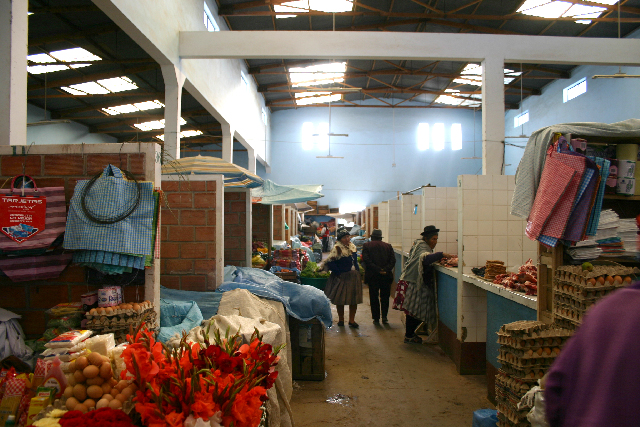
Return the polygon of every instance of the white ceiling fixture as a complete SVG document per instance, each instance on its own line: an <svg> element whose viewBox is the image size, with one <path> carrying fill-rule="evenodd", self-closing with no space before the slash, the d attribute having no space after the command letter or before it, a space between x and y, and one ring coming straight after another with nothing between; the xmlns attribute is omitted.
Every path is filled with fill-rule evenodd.
<svg viewBox="0 0 640 427"><path fill-rule="evenodd" d="M165 120L163 119L161 120L157 120L134 124L133 126L143 131L147 131L159 129L163 129L165 126ZM180 122L179 120L180 125L183 125L187 123L183 118L180 118Z"/></svg>
<svg viewBox="0 0 640 427"><path fill-rule="evenodd" d="M39 74L78 68L87 67L91 65L90 63L81 63L86 62L99 61L103 59L82 48L68 49L38 54L28 55L27 59L32 62L43 64L51 64L49 65L35 65L27 67L27 71L31 74ZM74 64L53 64L59 61L64 62L79 62Z"/></svg>
<svg viewBox="0 0 640 427"><path fill-rule="evenodd" d="M522 6L516 11L526 15L547 18L558 18L562 17L579 18L574 22L582 24L589 24L592 22L587 18L598 18L607 8L598 5L615 5L619 0L587 0L594 5L578 4L571 2L555 0L526 0Z"/></svg>
<svg viewBox="0 0 640 427"><path fill-rule="evenodd" d="M104 79L93 82L88 82L72 85L68 87L61 87L61 89L74 95L103 94L114 93L136 89L139 87L130 79L126 77L115 77L117 78Z"/></svg>
<svg viewBox="0 0 640 427"><path fill-rule="evenodd" d="M163 108L164 104L157 100L147 101L139 103L130 104L126 104L105 108L101 110L110 115L116 115L149 110Z"/></svg>
<svg viewBox="0 0 640 427"><path fill-rule="evenodd" d="M274 5L274 11L277 13L298 13L302 14L311 11L318 11L332 13L348 12L353 10L353 0L295 0L276 5ZM286 14L288 15L276 15L276 18L287 18L296 17L297 15Z"/></svg>

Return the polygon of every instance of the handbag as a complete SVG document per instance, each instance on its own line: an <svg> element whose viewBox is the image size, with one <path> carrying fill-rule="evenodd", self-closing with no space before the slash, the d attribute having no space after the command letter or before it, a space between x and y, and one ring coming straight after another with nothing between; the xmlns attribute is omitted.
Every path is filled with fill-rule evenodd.
<svg viewBox="0 0 640 427"><path fill-rule="evenodd" d="M70 262L72 258L72 253L58 249L41 255L17 257L7 257L0 260L0 270L14 282L41 280L56 278L61 274Z"/></svg>
<svg viewBox="0 0 640 427"><path fill-rule="evenodd" d="M60 236L65 232L66 222L66 213L65 192L64 187L48 187L38 188L34 180L25 175L19 175L13 178L10 189L0 189L0 195L9 195L38 197L42 197L46 198L46 214L44 226L44 230L38 232L20 243L11 239L5 235L0 236L0 252L4 253L19 254L15 251L38 250L39 248L43 252ZM34 184L34 188L23 188L16 192L15 185L17 177L25 177L30 179Z"/></svg>

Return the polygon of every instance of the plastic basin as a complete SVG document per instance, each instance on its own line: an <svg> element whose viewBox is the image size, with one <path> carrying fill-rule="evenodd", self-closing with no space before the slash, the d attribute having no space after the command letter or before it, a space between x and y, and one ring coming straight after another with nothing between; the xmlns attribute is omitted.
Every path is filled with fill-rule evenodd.
<svg viewBox="0 0 640 427"><path fill-rule="evenodd" d="M321 290L324 290L328 278L316 278L300 277L300 282L302 283L300 284L313 286Z"/></svg>

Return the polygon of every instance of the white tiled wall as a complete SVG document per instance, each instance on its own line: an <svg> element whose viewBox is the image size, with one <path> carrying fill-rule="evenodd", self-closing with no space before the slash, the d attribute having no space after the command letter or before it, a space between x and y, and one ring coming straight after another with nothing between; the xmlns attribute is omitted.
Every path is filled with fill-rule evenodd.
<svg viewBox="0 0 640 427"><path fill-rule="evenodd" d="M470 283L462 282L462 305L459 309L459 321L462 328L466 328L466 336L463 342L486 342L487 318L487 312L486 291Z"/></svg>
<svg viewBox="0 0 640 427"><path fill-rule="evenodd" d="M428 225L434 225L440 229L438 243L436 250L452 254L458 254L457 238L458 224L458 187L425 187L423 190L423 203L424 201L422 224L417 236Z"/></svg>
<svg viewBox="0 0 640 427"><path fill-rule="evenodd" d="M389 202L385 201L378 204L378 227L382 232L384 242L390 242L389 223Z"/></svg>
<svg viewBox="0 0 640 427"><path fill-rule="evenodd" d="M388 238L387 242L395 246L402 247L402 219L401 200L388 200L389 210L389 222L388 220L389 227L388 234Z"/></svg>
<svg viewBox="0 0 640 427"><path fill-rule="evenodd" d="M515 185L515 177L511 175L461 175L460 180L460 189L462 193L462 228L464 273L470 273L471 267L482 266L490 259L502 260L508 268L520 266L529 258L536 259L537 255L537 248L536 243L528 239L524 233L526 221L518 217L509 214L509 206L512 198Z"/></svg>
<svg viewBox="0 0 640 427"><path fill-rule="evenodd" d="M422 212L423 208L422 195L410 195L402 195L401 200L402 208L401 212L402 218L402 249L407 252L410 251L413 241L419 238L421 233L424 229Z"/></svg>

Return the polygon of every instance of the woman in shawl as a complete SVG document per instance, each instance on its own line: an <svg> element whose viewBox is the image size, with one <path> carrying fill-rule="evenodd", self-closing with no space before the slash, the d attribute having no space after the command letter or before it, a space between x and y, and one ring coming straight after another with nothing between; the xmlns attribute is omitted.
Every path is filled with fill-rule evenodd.
<svg viewBox="0 0 640 427"><path fill-rule="evenodd" d="M357 257L356 247L350 240L349 232L343 228L337 231L337 242L331 251L325 262L325 266L329 268L331 274L326 284L324 292L331 302L336 305L338 316L338 326L344 326L344 305L349 305L349 318L348 325L353 328L357 328L360 326L355 321L355 316L358 304L363 303L363 293Z"/></svg>
<svg viewBox="0 0 640 427"><path fill-rule="evenodd" d="M439 229L432 225L424 227L421 239L415 240L405 263L403 272L398 283L392 308L405 311L406 317L406 327L404 343L422 343L422 339L414 332L423 321L429 329L429 342L437 342L437 293L433 263L445 258L451 258L452 255L441 252L434 253L433 251L437 243Z"/></svg>

